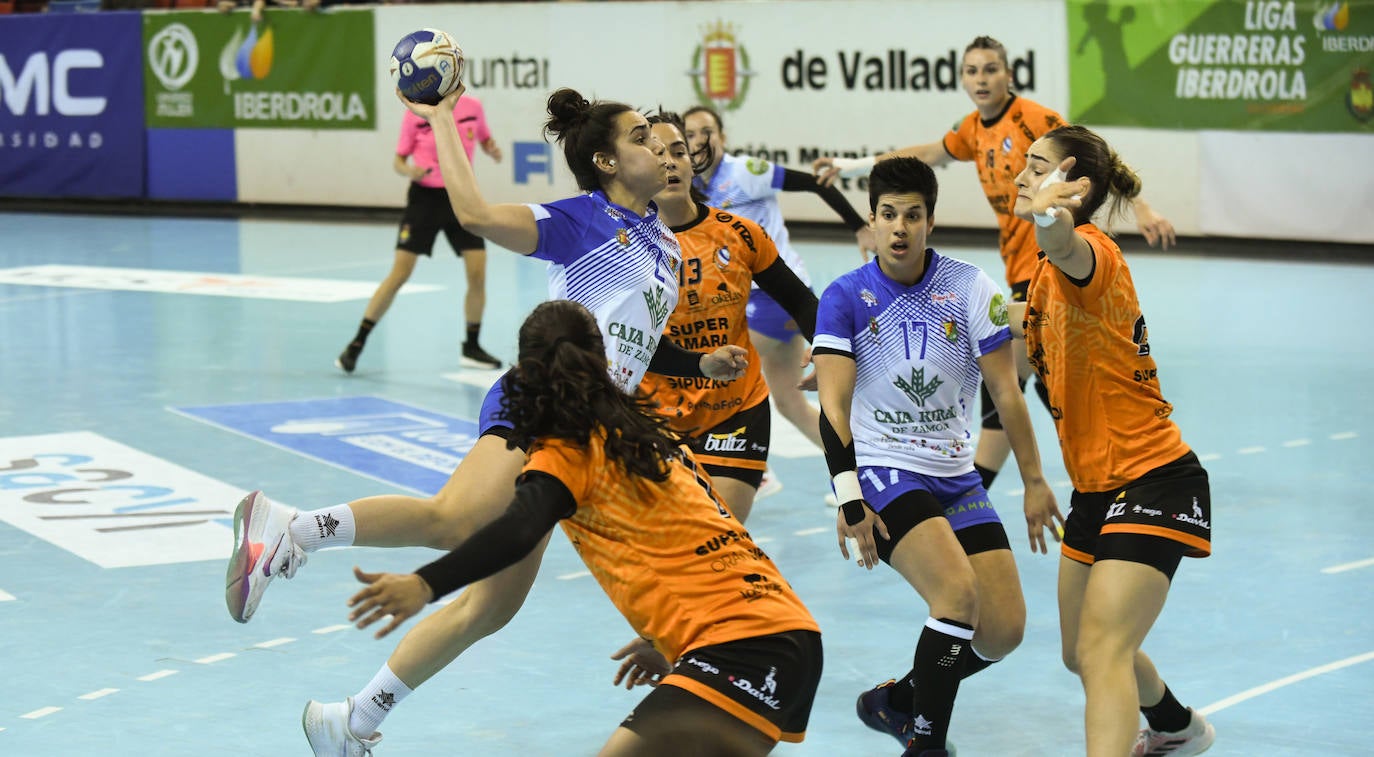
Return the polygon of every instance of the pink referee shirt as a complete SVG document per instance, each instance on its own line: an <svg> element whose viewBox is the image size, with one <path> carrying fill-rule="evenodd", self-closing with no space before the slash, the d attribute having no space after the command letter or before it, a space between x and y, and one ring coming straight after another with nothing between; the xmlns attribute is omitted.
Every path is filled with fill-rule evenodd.
<svg viewBox="0 0 1374 757"><path fill-rule="evenodd" d="M415 166L433 169L416 183L426 187L443 187L443 181L439 168L434 136L430 127L425 120L406 109L403 118L396 153L401 156L409 156ZM453 113L463 146L470 162L477 146L491 137L482 106L477 98L465 95L458 100Z"/></svg>

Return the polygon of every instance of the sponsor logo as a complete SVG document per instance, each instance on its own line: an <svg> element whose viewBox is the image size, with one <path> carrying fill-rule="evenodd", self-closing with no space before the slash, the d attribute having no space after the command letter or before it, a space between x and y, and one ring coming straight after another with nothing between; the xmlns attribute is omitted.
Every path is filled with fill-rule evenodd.
<svg viewBox="0 0 1374 757"><path fill-rule="evenodd" d="M616 241L623 247L628 247L630 243L628 229L622 228L616 231Z"/></svg>
<svg viewBox="0 0 1374 757"><path fill-rule="evenodd" d="M1314 28L1319 32L1330 31L1343 31L1348 27L1350 14L1348 1L1339 3L1318 4L1313 19Z"/></svg>
<svg viewBox="0 0 1374 757"><path fill-rule="evenodd" d="M926 401L934 394L943 383L943 379L935 374L928 383L925 379L925 366L918 368L911 368L910 379L899 377L892 383L900 389L914 402L919 406L924 406Z"/></svg>
<svg viewBox="0 0 1374 757"><path fill-rule="evenodd" d="M1144 507L1137 505L1133 505L1131 511L1136 514L1139 514L1151 517L1159 517L1163 515L1162 511L1157 509Z"/></svg>
<svg viewBox="0 0 1374 757"><path fill-rule="evenodd" d="M705 556L749 537L748 532L731 529L724 531L708 540L695 549L695 553L699 556Z"/></svg>
<svg viewBox="0 0 1374 757"><path fill-rule="evenodd" d="M542 174L547 178L547 183L553 185L553 158L552 145L546 142L540 141L516 141L513 146L512 169L515 184L529 184L532 176Z"/></svg>
<svg viewBox="0 0 1374 757"><path fill-rule="evenodd" d="M719 668L705 661L693 657L689 657L681 662L680 664L688 665L696 668L707 674L716 675L720 674Z"/></svg>
<svg viewBox="0 0 1374 757"><path fill-rule="evenodd" d="M747 448L747 440L744 436L747 432L747 426L742 426L732 432L717 434L708 434L704 440L703 451L710 452L744 452Z"/></svg>
<svg viewBox="0 0 1374 757"><path fill-rule="evenodd" d="M177 91L190 82L197 70L199 59L199 51L195 36L188 27L180 23L174 23L168 25L153 35L149 41L147 52L149 65L154 75L165 89Z"/></svg>
<svg viewBox="0 0 1374 757"><path fill-rule="evenodd" d="M661 329L669 314L670 310L663 287L658 287L643 294L647 306L653 323L656 329Z"/></svg>
<svg viewBox="0 0 1374 757"><path fill-rule="evenodd" d="M388 711L395 705L395 694L381 690L380 689L379 692L371 697L371 701L383 710Z"/></svg>
<svg viewBox="0 0 1374 757"><path fill-rule="evenodd" d="M1125 502L1117 502L1110 505L1107 511L1104 519L1108 520L1123 516L1125 512L1126 504Z"/></svg>
<svg viewBox="0 0 1374 757"><path fill-rule="evenodd" d="M259 35L257 24L250 26L247 34L240 28L236 30L221 52L219 60L220 73L226 81L249 80L261 80L266 78L271 71L274 55L273 32L269 26Z"/></svg>
<svg viewBox="0 0 1374 757"><path fill-rule="evenodd" d="M989 320L995 325L1000 327L1008 325L1009 319L1006 302L1002 294L999 292L994 294L989 303L988 316Z"/></svg>
<svg viewBox="0 0 1374 757"><path fill-rule="evenodd" d="M15 116L26 116L30 102L34 105L34 115L47 116L53 111L62 116L98 116L106 110L107 98L94 96L80 97L70 94L81 87L72 87L73 71L102 68L105 60L99 51L92 49L67 49L56 53L50 60L47 51L32 52L15 74L4 54L0 54L0 93L7 109Z"/></svg>
<svg viewBox="0 0 1374 757"><path fill-rule="evenodd" d="M758 73L750 69L749 56L744 46L739 42L734 24L718 21L706 26L702 42L694 49L691 67L687 72L692 81L694 92L700 104L714 107L723 111L733 111L741 106L748 93L750 80Z"/></svg>
<svg viewBox="0 0 1374 757"><path fill-rule="evenodd" d="M233 506L245 491L89 431L0 438L0 520L103 568L113 568L222 559L232 538Z"/></svg>
<svg viewBox="0 0 1374 757"><path fill-rule="evenodd" d="M777 710L780 709L781 699L755 687L749 680L742 678L734 678L733 676L729 679L733 685L758 700L771 709Z"/></svg>

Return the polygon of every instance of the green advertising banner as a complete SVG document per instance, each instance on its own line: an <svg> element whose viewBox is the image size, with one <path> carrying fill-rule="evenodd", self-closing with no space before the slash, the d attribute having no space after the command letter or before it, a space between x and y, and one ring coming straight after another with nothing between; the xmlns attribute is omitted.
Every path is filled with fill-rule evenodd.
<svg viewBox="0 0 1374 757"><path fill-rule="evenodd" d="M1067 0L1070 80L1070 119L1089 125L1117 125L1162 128L1250 130L1302 132L1374 132L1374 0L1295 2L1272 0Z"/></svg>
<svg viewBox="0 0 1374 757"><path fill-rule="evenodd" d="M330 11L326 13L268 12L262 22L254 24L246 13L221 14L198 11L143 14L146 119L149 127L210 128L274 127L321 129L371 129L375 118L374 22L371 9Z"/></svg>

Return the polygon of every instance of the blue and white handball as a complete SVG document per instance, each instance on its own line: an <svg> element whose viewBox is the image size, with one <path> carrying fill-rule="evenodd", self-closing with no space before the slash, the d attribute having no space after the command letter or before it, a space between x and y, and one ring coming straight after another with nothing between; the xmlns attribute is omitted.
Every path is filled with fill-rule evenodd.
<svg viewBox="0 0 1374 757"><path fill-rule="evenodd" d="M436 104L460 85L464 60L463 53L451 35L440 30L425 28L406 35L394 47L390 61L389 70L394 82L404 96L413 101L428 104Z"/></svg>

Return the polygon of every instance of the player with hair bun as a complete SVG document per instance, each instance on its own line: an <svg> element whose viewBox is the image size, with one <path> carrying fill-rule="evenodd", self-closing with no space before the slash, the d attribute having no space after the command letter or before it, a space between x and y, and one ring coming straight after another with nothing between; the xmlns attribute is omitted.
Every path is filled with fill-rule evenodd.
<svg viewBox="0 0 1374 757"><path fill-rule="evenodd" d="M546 130L560 142L580 187L589 193L546 204L490 204L482 197L451 114L464 90L461 86L435 106L402 101L433 128L441 173L457 220L466 228L506 249L549 261L550 299L585 299L603 334L610 379L625 392L633 391L646 372L732 381L747 368L743 348L726 344L707 354L685 351L660 334L677 300L680 251L672 232L661 221L650 199L667 184L667 157L644 116L621 102L589 101L575 90L563 88L549 96ZM247 622L274 576L293 577L311 551L334 546L427 546L448 551L462 542L509 504L525 455L523 449L507 447L511 424L501 417L501 386L499 380L483 402L478 439L440 492L428 498L384 494L302 513L274 502L258 491L244 498L235 513L235 548L227 572L226 603L233 619ZM542 549L475 585L410 631L372 681L342 703L308 703L302 722L316 755L361 755L381 738L374 729L408 694L478 640L502 627L519 608L537 574Z"/></svg>
<svg viewBox="0 0 1374 757"><path fill-rule="evenodd" d="M1062 543L1058 587L1063 660L1081 679L1086 696L1085 725L1088 757L1196 755L1211 747L1216 733L1201 713L1180 705L1140 647L1163 609L1173 576L1184 557L1205 557L1211 553L1210 487L1207 473L1171 418L1173 406L1164 399L1145 321L1130 272L1118 245L1091 219L1106 204L1106 226L1141 189L1141 181L1100 136L1081 126L1064 126L1049 132L1029 146L1024 170L1016 177L1015 215L1031 224L1043 255L1032 275L1029 300L1011 319L1023 327L1031 362L1047 390L1067 470L1074 489ZM1141 713L1148 726L1137 732Z"/></svg>

